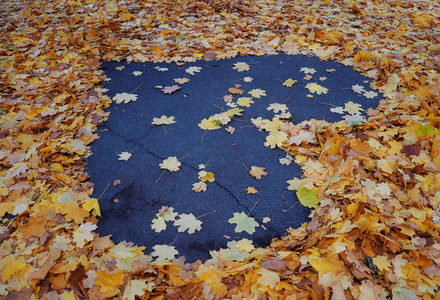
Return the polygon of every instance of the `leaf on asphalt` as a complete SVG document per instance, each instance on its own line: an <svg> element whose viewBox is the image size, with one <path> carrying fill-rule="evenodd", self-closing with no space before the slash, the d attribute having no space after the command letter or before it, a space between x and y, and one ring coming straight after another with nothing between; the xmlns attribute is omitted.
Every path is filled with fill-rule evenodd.
<svg viewBox="0 0 440 300"><path fill-rule="evenodd" d="M131 154L128 152L123 152L117 155L119 156L118 160L121 160L128 161L132 155L133 154Z"/></svg>
<svg viewBox="0 0 440 300"><path fill-rule="evenodd" d="M138 96L135 94L124 93L126 92L122 93L118 93L112 98L117 104L124 103L128 103L132 101L136 101Z"/></svg>
<svg viewBox="0 0 440 300"><path fill-rule="evenodd" d="M236 64L235 62L233 69L237 70L239 72L245 71L249 71L250 69L250 65L244 62L237 62Z"/></svg>
<svg viewBox="0 0 440 300"><path fill-rule="evenodd" d="M251 176L256 178L257 179L261 179L262 176L266 176L268 173L264 171L265 169L265 167L263 167L251 166L251 169L249 173Z"/></svg>
<svg viewBox="0 0 440 300"><path fill-rule="evenodd" d="M174 157L168 157L167 159L163 160L163 162L159 164L160 168L163 169L167 170L171 172L179 171L180 169L181 164L178 160L177 157L173 156Z"/></svg>
<svg viewBox="0 0 440 300"><path fill-rule="evenodd" d="M327 94L328 90L328 89L322 86L315 83L308 83L306 86L306 87L311 93L315 93L319 95L322 94Z"/></svg>
<svg viewBox="0 0 440 300"><path fill-rule="evenodd" d="M174 78L174 81L179 84L183 84L189 82L190 80L191 79L185 77L183 78Z"/></svg>
<svg viewBox="0 0 440 300"><path fill-rule="evenodd" d="M283 86L290 87L291 87L299 81L295 80L294 80L290 78L288 79L283 82Z"/></svg>
<svg viewBox="0 0 440 300"><path fill-rule="evenodd" d="M178 227L178 232L183 232L188 231L189 234L193 234L196 230L200 232L201 228L202 221L198 220L192 213L188 214L181 214L177 217L181 218L175 220L173 225L177 227Z"/></svg>
<svg viewBox="0 0 440 300"><path fill-rule="evenodd" d="M300 70L300 71L305 73L306 74L312 74L316 73L316 69L313 68L303 67Z"/></svg>
<svg viewBox="0 0 440 300"><path fill-rule="evenodd" d="M187 73L192 74L190 75L195 75L195 73L201 72L199 71L203 68L195 66L192 66L188 68L184 71Z"/></svg>
<svg viewBox="0 0 440 300"><path fill-rule="evenodd" d="M259 226L259 225L255 220L254 218L248 216L243 212L239 213L234 213L234 216L228 220L228 223L232 224L236 224L234 231L238 233L244 231L245 231L250 234L252 234L255 232L255 228Z"/></svg>
<svg viewBox="0 0 440 300"><path fill-rule="evenodd" d="M253 98L257 98L258 99L262 97L262 96L266 96L266 94L265 90L259 89L254 89L248 92L248 94L250 94Z"/></svg>
<svg viewBox="0 0 440 300"><path fill-rule="evenodd" d="M154 251L150 254L154 257L158 257L156 259L157 262L162 262L168 260L174 259L176 255L180 254L177 251L174 246L164 245L156 245L152 247Z"/></svg>
<svg viewBox="0 0 440 300"><path fill-rule="evenodd" d="M201 181L198 182L193 184L193 186L192 190L196 192L202 192L202 191L206 192L207 188L207 184L205 182Z"/></svg>
<svg viewBox="0 0 440 300"><path fill-rule="evenodd" d="M248 195L249 194L255 194L259 192L253 187L249 187L246 189Z"/></svg>
<svg viewBox="0 0 440 300"><path fill-rule="evenodd" d="M181 89L181 87L177 85L172 85L174 86L167 86L161 90L164 94L171 94L180 89Z"/></svg>
<svg viewBox="0 0 440 300"><path fill-rule="evenodd" d="M153 120L151 124L156 125L168 125L176 123L174 119L176 117L172 116L168 117L164 115L163 115L159 118L153 118Z"/></svg>

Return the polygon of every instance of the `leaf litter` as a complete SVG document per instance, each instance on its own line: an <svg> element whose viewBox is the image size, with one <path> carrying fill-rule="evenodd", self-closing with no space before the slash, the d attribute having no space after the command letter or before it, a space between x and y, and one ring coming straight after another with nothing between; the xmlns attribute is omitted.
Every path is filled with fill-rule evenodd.
<svg viewBox="0 0 440 300"><path fill-rule="evenodd" d="M0 230L1 295L21 299L43 296L58 299L103 299L112 297L153 299L248 298L252 297L295 299L344 299L358 298L435 299L440 285L439 191L440 145L439 123L440 86L439 81L439 4L434 1L252 1L189 1L184 5L155 1L144 2L86 1L63 1L2 2L1 17L1 161L0 210L4 218ZM303 124L267 125L271 132L284 131L289 137L282 146L302 167L304 177L315 192L311 196L302 188L307 199L319 200L312 213L312 220L271 244L270 248L252 248L245 242L230 241L227 249L212 252L213 260L188 265L181 259L173 259L179 254L172 245L155 245L152 255L144 255L143 248L127 243L114 244L108 237L99 237L93 232L100 214L98 199L91 198L92 187L83 171L90 143L98 137L93 131L109 116L103 111L111 102L99 85L104 78L99 60L164 61L186 62L201 59L222 59L239 55L274 55L278 50L290 54L316 55L324 59L333 59L353 67L373 80L373 86L386 96L365 121L360 123L311 121ZM113 99L121 104L136 101L135 95L126 94ZM74 139L81 141L87 151L71 146ZM265 95L263 90L250 93L255 99ZM313 68L303 67L303 73L313 74ZM289 143L301 131L304 137ZM186 69L193 76L200 69ZM374 91L368 91L363 96L372 98Z"/></svg>

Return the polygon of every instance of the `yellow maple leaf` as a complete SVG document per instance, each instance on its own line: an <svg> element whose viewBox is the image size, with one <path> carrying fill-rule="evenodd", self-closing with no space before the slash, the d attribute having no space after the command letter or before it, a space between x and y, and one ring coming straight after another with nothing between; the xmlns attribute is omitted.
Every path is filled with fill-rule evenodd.
<svg viewBox="0 0 440 300"><path fill-rule="evenodd" d="M207 119L206 118L201 121L198 125L201 129L206 130L213 130L218 129L222 126L220 126L220 122L218 122L212 117L211 117Z"/></svg>
<svg viewBox="0 0 440 300"><path fill-rule="evenodd" d="M99 205L99 201L95 198L91 198L82 203L82 207L86 210L90 212L95 216L101 216L100 206Z"/></svg>
<svg viewBox="0 0 440 300"><path fill-rule="evenodd" d="M328 89L322 86L315 83L308 83L306 86L306 87L311 93L315 93L320 95L321 94L327 94L328 90Z"/></svg>
<svg viewBox="0 0 440 300"><path fill-rule="evenodd" d="M261 179L262 176L266 176L268 173L264 171L266 169L263 167L251 166L251 171L249 172L251 176L256 178L257 179Z"/></svg>
<svg viewBox="0 0 440 300"><path fill-rule="evenodd" d="M101 292L105 292L112 291L119 288L124 282L125 274L121 272L115 273L111 273L99 270L95 272L97 276L94 280L96 284L100 288Z"/></svg>
<svg viewBox="0 0 440 300"><path fill-rule="evenodd" d="M266 141L264 144L264 145L273 149L276 147L282 148L281 147L284 141L286 141L288 137L286 133L282 131L277 131L272 133L271 133L266 137Z"/></svg>
<svg viewBox="0 0 440 300"><path fill-rule="evenodd" d="M299 81L295 80L294 80L290 78L288 79L285 81L284 80L283 86L290 87L291 87Z"/></svg>
<svg viewBox="0 0 440 300"><path fill-rule="evenodd" d="M212 286L212 290L218 295L223 295L225 294L227 290L227 286L226 285L222 283L222 274L216 267L211 265L208 267L204 265L200 265L199 269L196 273L196 274L199 279Z"/></svg>
<svg viewBox="0 0 440 300"><path fill-rule="evenodd" d="M215 180L214 175L213 173L204 171L200 171L198 174L199 179L203 182L208 181L210 182L214 182Z"/></svg>
<svg viewBox="0 0 440 300"><path fill-rule="evenodd" d="M263 286L268 286L272 289L274 289L277 283L280 282L280 275L277 273L273 271L271 271L265 268L260 268L256 273L261 275L262 276L257 279L257 282Z"/></svg>
<svg viewBox="0 0 440 300"><path fill-rule="evenodd" d="M246 189L248 195L249 194L255 194L259 192L253 187L249 187Z"/></svg>
<svg viewBox="0 0 440 300"><path fill-rule="evenodd" d="M5 281L18 274L19 271L26 267L25 263L24 265L25 258L23 257L16 258L14 255L10 254L2 259L1 261L2 269L1 273L2 273L1 277L3 281Z"/></svg>
<svg viewBox="0 0 440 300"><path fill-rule="evenodd" d="M388 257L386 256L381 256L379 255L375 257L374 256L373 261L374 265L379 269L379 271L383 272L384 271L388 271L390 267L390 262L387 261Z"/></svg>
<svg viewBox="0 0 440 300"><path fill-rule="evenodd" d="M255 102L252 99L252 97L241 97L239 98L238 98L236 102L239 106L245 107L249 107Z"/></svg>

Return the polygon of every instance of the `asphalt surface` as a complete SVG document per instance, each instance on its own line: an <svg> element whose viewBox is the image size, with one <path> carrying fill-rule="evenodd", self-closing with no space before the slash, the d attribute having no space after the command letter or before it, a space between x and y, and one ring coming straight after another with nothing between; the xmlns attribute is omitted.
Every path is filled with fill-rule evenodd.
<svg viewBox="0 0 440 300"><path fill-rule="evenodd" d="M284 151L263 146L268 133L259 130L250 122L251 118L273 119L274 112L266 109L270 103L285 103L292 115L292 122L297 123L314 118L331 122L340 121L343 115L331 112L330 107L343 106L349 101L361 104L364 110L377 105L380 96L370 99L352 90L352 85L362 85L366 91L372 91L366 78L351 68L332 61L323 61L315 57L279 55L275 56L252 56L216 61L199 61L178 65L174 63L147 63L103 62L102 68L111 80L103 82L110 98L121 92L137 94L137 101L110 105L110 118L97 130L100 138L92 144L92 154L88 159L87 171L95 185L94 197L100 198L102 216L96 231L101 235L111 235L115 242L125 241L146 247L145 253L151 253L155 245L172 245L188 262L210 259L210 251L226 247L227 242L245 238L262 247L269 245L272 238L284 235L289 227L295 228L308 221L309 209L299 204L284 212L298 201L294 191L288 191L286 181L302 175L296 163L281 165L278 160L287 156ZM249 107L242 107L243 114L218 130L204 131L198 125L203 119L229 109L222 97L229 94L228 89L239 83L244 94L234 96L235 100L240 97L252 97L247 93L253 89L263 89L266 94ZM192 214L202 222L201 229L189 235L188 231L179 233L172 221L167 222L167 228L159 233L152 229L152 221L162 206L172 207L178 214ZM234 231L236 225L227 222L238 212L254 217L259 225L253 234ZM214 174L215 182L207 182L207 192L192 192L193 184L198 181L199 164L207 165L205 170ZM163 171L158 165L169 156L176 156L182 164L178 172ZM251 166L265 167L268 174L259 180L248 174ZM310 82L316 83L329 89L326 94L311 93L305 86ZM176 123L162 126L152 125L152 119L174 116ZM247 62L250 70L240 72L233 68L236 62ZM178 84L182 88L170 94L163 93L161 89ZM123 151L133 155L126 161L117 159ZM299 81L291 87L282 86L288 78ZM202 67L192 75L185 71L192 66ZM187 77L190 81L183 84L176 83L173 79ZM258 194L246 194L247 187L254 187ZM228 125L235 128L233 135L225 131ZM302 67L317 70L314 74L308 74ZM244 77L251 77L253 82L245 82ZM135 77L135 71L143 72ZM303 79L307 75L312 79Z"/></svg>

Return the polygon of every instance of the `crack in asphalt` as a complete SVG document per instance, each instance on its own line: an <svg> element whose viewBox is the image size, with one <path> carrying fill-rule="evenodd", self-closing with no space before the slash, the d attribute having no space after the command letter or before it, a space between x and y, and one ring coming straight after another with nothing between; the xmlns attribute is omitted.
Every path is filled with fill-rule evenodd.
<svg viewBox="0 0 440 300"><path fill-rule="evenodd" d="M235 196L235 194L226 187L221 184L215 179L214 183L228 194L242 207L247 211L248 215L250 215L264 228L271 231L281 237L282 235L281 233L267 225L264 225L263 221L257 218L247 206L241 203L239 198ZM146 147L141 143L125 136L117 133L104 124L102 126L114 135L124 140L139 146L149 154L157 159L164 160L165 158L160 156L156 154ZM185 162L181 162L182 164L187 166L197 172L199 172L199 169ZM121 191L115 194L115 196L126 190L132 186L132 184L125 188Z"/></svg>

